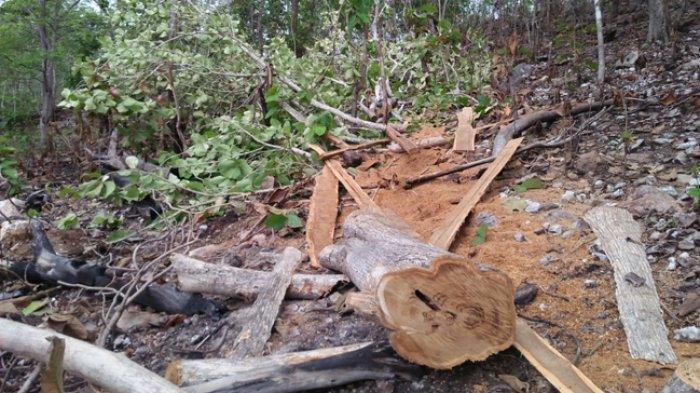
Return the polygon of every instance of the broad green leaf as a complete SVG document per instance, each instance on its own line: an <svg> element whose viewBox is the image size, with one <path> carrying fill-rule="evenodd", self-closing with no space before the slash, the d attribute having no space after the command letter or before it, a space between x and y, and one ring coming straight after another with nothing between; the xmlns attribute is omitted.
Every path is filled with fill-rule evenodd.
<svg viewBox="0 0 700 393"><path fill-rule="evenodd" d="M109 244L115 243L126 239L132 235L133 233L130 231L122 229L118 230L116 230L110 233L105 239L105 241Z"/></svg>
<svg viewBox="0 0 700 393"><path fill-rule="evenodd" d="M513 191L517 193L522 193L528 190L533 189L540 189L545 188L546 185L545 182L538 178L530 178L523 181L519 184L513 188Z"/></svg>
<svg viewBox="0 0 700 393"><path fill-rule="evenodd" d="M268 215L264 223L266 227L276 230L282 229L287 222L287 216L280 214L273 214Z"/></svg>
<svg viewBox="0 0 700 393"><path fill-rule="evenodd" d="M125 162L128 167L128 168L133 169L137 168L139 161L139 160L137 157L133 156L128 156L125 158Z"/></svg>
<svg viewBox="0 0 700 393"><path fill-rule="evenodd" d="M303 221L301 219L297 214L293 213L288 213L286 217L287 226L294 229L303 227L304 225Z"/></svg>
<svg viewBox="0 0 700 393"><path fill-rule="evenodd" d="M36 312L41 309L46 305L48 304L48 300L49 299L45 298L41 300L35 300L33 301L28 305L22 309L21 313L25 316L27 316Z"/></svg>
<svg viewBox="0 0 700 393"><path fill-rule="evenodd" d="M470 244L474 246L477 246L483 244L486 240L486 234L488 226L489 225L483 224L482 224L478 226L475 236L471 239Z"/></svg>
<svg viewBox="0 0 700 393"><path fill-rule="evenodd" d="M65 230L72 229L76 227L78 222L78 218L76 214L74 213L70 213L58 220L56 224L58 229Z"/></svg>

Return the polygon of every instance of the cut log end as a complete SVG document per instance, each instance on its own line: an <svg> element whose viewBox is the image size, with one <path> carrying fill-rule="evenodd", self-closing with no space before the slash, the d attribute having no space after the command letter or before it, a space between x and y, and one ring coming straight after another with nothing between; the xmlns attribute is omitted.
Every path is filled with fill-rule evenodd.
<svg viewBox="0 0 700 393"><path fill-rule="evenodd" d="M392 346L401 356L413 362L435 368L448 369L467 361L481 360L512 345L515 332L515 308L513 300L514 292L510 279L502 273L494 271L483 272L464 260L450 256L443 256L435 259L430 270L419 268L406 269L385 274L378 285L376 294L382 323L393 331L390 338Z"/></svg>

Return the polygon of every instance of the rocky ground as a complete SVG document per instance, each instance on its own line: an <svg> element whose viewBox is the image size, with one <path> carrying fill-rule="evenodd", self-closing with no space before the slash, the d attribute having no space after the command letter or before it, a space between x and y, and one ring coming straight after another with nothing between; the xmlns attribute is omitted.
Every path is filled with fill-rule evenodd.
<svg viewBox="0 0 700 393"><path fill-rule="evenodd" d="M608 92L620 101L614 108L526 131L526 143L574 130L580 134L572 143L553 149L537 150L514 158L475 210L455 244L453 251L495 266L509 274L520 290L518 313L606 392L658 392L674 368L630 358L616 307L613 274L605 254L581 217L591 207L609 203L629 209L644 229L644 243L676 354L680 360L700 356L697 328L700 324L700 223L698 219L700 201L689 194L700 185L700 27L692 26L671 46L644 45L642 31L618 19L616 39L608 43ZM366 152L353 174L380 206L393 210L423 235L430 234L474 180L475 171L442 178L406 191L399 186L400 180L474 158L455 155L445 148L423 150L411 157L378 149ZM160 314L132 305L121 320L106 346L161 374L171 359L219 356L234 335L216 323L227 314L247 305L246 299L215 299L227 310L219 314L186 316ZM212 262L251 266L258 262L260 253L292 245L303 249L303 234L298 230L271 231L260 225L260 213L250 206L196 226L174 230L158 241L161 234L143 233L140 258L143 262L194 239L189 248L239 239L246 240L226 253L209 257ZM426 392L548 392L554 389L517 351L511 349L478 363L468 363L449 371L424 370L424 376L414 380L363 382L335 389L339 391ZM322 300L285 302L267 349L269 353L289 352L386 338L385 331L369 320L341 310L343 294L352 288L343 288ZM555 64L529 62L519 82L526 110L555 107L563 100L582 102L599 97L592 70L574 66L583 58L595 58L592 44L585 53L563 58ZM39 205L49 220L80 209L82 230L48 232L59 254L126 268L138 240L118 247L106 245L99 230L85 228L91 217L105 205L95 202L75 202L50 191ZM105 298L78 288L63 288L43 295L41 311L12 316L30 324L51 324L52 313L75 316L84 327L88 341L99 335ZM15 391L34 365L26 360L13 361L10 354L0 354L0 369L5 391ZM4 224L0 250L4 259L27 258L30 252L26 238L8 236L10 224ZM31 294L45 288L31 288L17 280L5 279L0 285L0 300ZM307 207L310 183L289 194L285 207ZM73 182L75 175L68 168L64 178L34 178L36 187L49 180L56 190L62 181ZM134 227L145 220L136 208L125 206L115 212L129 216ZM479 224L488 224L486 242L476 246L470 243ZM535 190L517 190L515 186L532 177L543 181ZM349 196L342 196L340 222L355 207ZM413 139L447 132L439 127L424 127ZM480 136L480 153L486 155L492 138L489 132ZM80 380L70 380L67 391L91 391ZM175 281L169 273L161 281Z"/></svg>

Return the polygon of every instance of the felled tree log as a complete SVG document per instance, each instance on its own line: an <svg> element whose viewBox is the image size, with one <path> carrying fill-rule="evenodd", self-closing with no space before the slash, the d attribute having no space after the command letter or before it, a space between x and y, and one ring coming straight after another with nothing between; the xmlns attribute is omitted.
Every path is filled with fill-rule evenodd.
<svg viewBox="0 0 700 393"><path fill-rule="evenodd" d="M700 392L700 359L694 358L683 362L676 369L673 375L666 384L660 393L696 393Z"/></svg>
<svg viewBox="0 0 700 393"><path fill-rule="evenodd" d="M399 218L385 215L375 210L358 210L347 217L344 224L343 243L326 247L321 254L321 263L325 267L345 273L362 292L376 297L377 315L382 325L392 330L389 341L398 354L413 362L440 369L448 369L467 360L482 360L494 353L505 349L513 343L515 324L514 290L510 279L498 271L478 269L462 257L426 243Z"/></svg>
<svg viewBox="0 0 700 393"><path fill-rule="evenodd" d="M51 337L58 337L66 342L63 361L64 370L74 375L78 376L108 392L117 393L129 393L133 392L156 393L181 392L181 390L166 380L133 362L123 355L105 350L83 341L48 330L41 329L6 319L0 317L0 350L11 352L18 356L33 359L44 363L48 362L51 351Z"/></svg>
<svg viewBox="0 0 700 393"><path fill-rule="evenodd" d="M249 358L242 361L227 359L179 360L170 363L166 371L166 378L179 386L187 386L187 391L192 393L219 392L256 392L281 393L333 387L361 380L393 378L397 376L409 377L419 373L418 368L404 363L391 356L387 347L375 345L371 342L343 346L255 358Z"/></svg>
<svg viewBox="0 0 700 393"><path fill-rule="evenodd" d="M188 292L237 297L254 297L267 285L275 274L270 272L239 268L223 265L204 262L181 254L172 254L171 259L178 281L178 285L181 290ZM290 285L286 293L286 299L318 299L330 293L338 285L349 280L343 274L293 274Z"/></svg>

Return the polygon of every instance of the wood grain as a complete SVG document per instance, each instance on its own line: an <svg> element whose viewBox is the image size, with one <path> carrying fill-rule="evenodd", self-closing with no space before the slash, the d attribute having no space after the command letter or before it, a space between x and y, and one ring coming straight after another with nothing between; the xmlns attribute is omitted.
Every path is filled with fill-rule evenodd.
<svg viewBox="0 0 700 393"><path fill-rule="evenodd" d="M613 267L616 286L616 295L620 317L626 334L629 351L633 358L653 361L663 364L676 363L677 359L668 339L668 330L664 322L660 303L651 269L646 258L646 253L642 241L642 229L626 209L608 206L599 206L588 211L584 218L599 239Z"/></svg>
<svg viewBox="0 0 700 393"><path fill-rule="evenodd" d="M521 143L523 138L511 140L473 187L464 196L456 207L448 214L447 218L438 229L434 231L429 241L429 243L438 247L448 250L471 210L480 200L488 188L491 183L506 165Z"/></svg>
<svg viewBox="0 0 700 393"><path fill-rule="evenodd" d="M329 167L325 165L320 174L316 177L314 190L310 200L309 213L306 225L306 239L311 265L316 268L320 267L318 260L318 253L326 246L333 243L333 239L338 211L338 180Z"/></svg>

